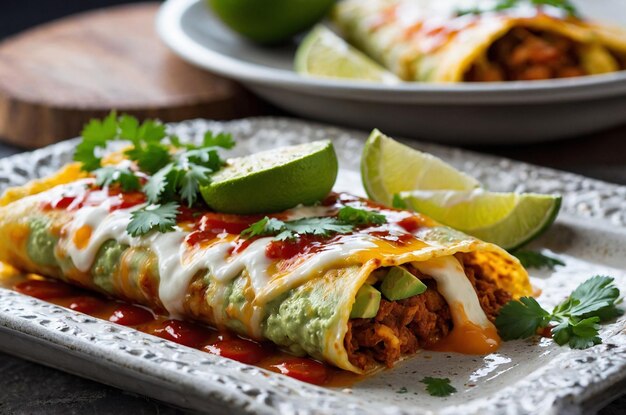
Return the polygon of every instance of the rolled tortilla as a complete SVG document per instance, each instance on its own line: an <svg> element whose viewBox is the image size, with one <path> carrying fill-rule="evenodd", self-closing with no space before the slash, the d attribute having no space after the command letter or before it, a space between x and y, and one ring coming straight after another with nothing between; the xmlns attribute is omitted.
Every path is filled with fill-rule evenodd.
<svg viewBox="0 0 626 415"><path fill-rule="evenodd" d="M115 297L143 304L176 317L196 320L218 328L227 328L250 338L270 341L297 354L306 354L352 372L361 373L375 369L381 364L355 365L345 346L351 320L350 315L357 291L367 282L371 282L375 269L405 264L433 279L440 294L448 302L454 326L447 340L457 351L475 353L468 345L473 339L479 343L478 353L497 349L498 337L478 300L479 286L474 289L468 278L467 266L480 273L514 297L531 294L527 273L516 259L500 248L440 225L419 214L381 207L359 198L339 194L331 205L296 208L278 215L285 220L333 215L341 204L378 211L387 217L387 224L317 241L315 247L288 258L271 259L266 252L272 237L262 237L247 241L238 234L222 232L215 234L205 220L216 213L203 212L180 220L175 231L166 233L154 232L142 237L132 237L125 231L131 214L140 204L129 207L119 204L121 193L93 187L93 181L72 164L54 176L7 191L0 201L0 260L24 271L58 279ZM407 221L413 224L408 228L399 225Z"/></svg>
<svg viewBox="0 0 626 415"><path fill-rule="evenodd" d="M520 7L494 12L459 14L463 10L489 3L489 0L343 0L334 8L333 21L348 40L403 79L408 81L441 82L526 80L598 74L617 71L626 68L626 32L620 29L587 21L568 15L564 10L549 6L534 6L520 2ZM529 52L536 51L535 55L528 56Z"/></svg>

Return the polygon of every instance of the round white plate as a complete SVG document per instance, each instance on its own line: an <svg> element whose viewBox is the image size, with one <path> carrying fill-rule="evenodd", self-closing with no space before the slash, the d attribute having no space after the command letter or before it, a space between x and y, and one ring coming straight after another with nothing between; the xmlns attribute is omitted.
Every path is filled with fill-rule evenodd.
<svg viewBox="0 0 626 415"><path fill-rule="evenodd" d="M366 129L378 128L389 133L441 142L510 144L562 138L596 131L626 122L626 71L611 74L559 80L478 84L437 84L409 83L389 85L355 81L311 78L297 75L292 68L296 43L278 48L263 48L245 41L226 28L211 12L203 0L167 0L157 16L157 31L165 43L176 53L190 63L241 82L258 94L283 109L303 116ZM578 0L578 4L586 15L626 25L626 2L622 0Z"/></svg>

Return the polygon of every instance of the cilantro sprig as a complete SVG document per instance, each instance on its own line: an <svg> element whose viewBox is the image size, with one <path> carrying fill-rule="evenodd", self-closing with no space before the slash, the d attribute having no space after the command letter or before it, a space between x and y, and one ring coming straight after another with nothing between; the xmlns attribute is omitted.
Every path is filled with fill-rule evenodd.
<svg viewBox="0 0 626 415"><path fill-rule="evenodd" d="M458 391L453 387L449 378L424 377L420 382L426 384L426 389L431 396L442 397L446 397Z"/></svg>
<svg viewBox="0 0 626 415"><path fill-rule="evenodd" d="M566 264L564 262L556 258L538 252L527 250L518 250L511 253L519 259L522 265L526 268L534 268L539 269L546 268L552 270L557 266L563 266Z"/></svg>
<svg viewBox="0 0 626 415"><path fill-rule="evenodd" d="M555 307L551 313L542 308L535 299L528 297L523 297L518 301L513 300L503 306L495 322L498 331L504 340L528 338L536 334L539 329L544 329L552 323L558 324L551 329L554 341L560 345L569 344L570 348L584 349L600 343L599 331L600 327L599 323L607 321L623 314L623 310L617 307L621 303L619 290L614 284L614 279L607 276L594 276L578 286L569 297Z"/></svg>
<svg viewBox="0 0 626 415"><path fill-rule="evenodd" d="M360 209L349 206L344 206L339 211L337 217L339 221L356 226L362 226L381 225L387 222L386 216L380 213L363 209Z"/></svg>
<svg viewBox="0 0 626 415"><path fill-rule="evenodd" d="M91 120L82 131L83 139L76 148L74 160L82 163L82 169L95 174L97 186L119 185L123 191L141 190L146 196L150 206L134 212L127 231L135 236L147 233L156 228L162 233L173 229L180 201L190 207L197 201L200 187L209 183L211 174L217 171L225 164L219 154L219 149L231 149L236 144L230 134L206 132L200 145L182 143L178 137L168 132L166 126L159 121L147 120L141 123L134 117L127 115L117 116L114 110L102 120ZM142 185L136 171L126 166L102 166L102 154L111 143L116 141L124 141L132 143L132 147L124 152L127 157L138 169L151 177Z"/></svg>
<svg viewBox="0 0 626 415"><path fill-rule="evenodd" d="M294 239L301 235L313 235L325 237L335 234L345 234L353 231L355 227L364 226L380 225L387 222L385 215L372 211L356 208L349 206L344 206L338 212L336 217L318 217L304 218L291 221L282 221L275 218L266 217L255 223L242 232L242 236L250 237L261 236L274 236L278 240L285 240Z"/></svg>
<svg viewBox="0 0 626 415"><path fill-rule="evenodd" d="M457 15L479 14L487 12L493 12L502 11L514 8L524 3L536 6L552 6L564 10L570 17L578 17L579 14L577 9L570 0L500 0L493 5L490 4L486 7L477 7L457 10Z"/></svg>
<svg viewBox="0 0 626 415"><path fill-rule="evenodd" d="M105 166L94 171L96 178L96 185L103 187L109 186L114 183L118 183L123 191L132 191L141 189L141 184L139 178L129 168L125 167Z"/></svg>

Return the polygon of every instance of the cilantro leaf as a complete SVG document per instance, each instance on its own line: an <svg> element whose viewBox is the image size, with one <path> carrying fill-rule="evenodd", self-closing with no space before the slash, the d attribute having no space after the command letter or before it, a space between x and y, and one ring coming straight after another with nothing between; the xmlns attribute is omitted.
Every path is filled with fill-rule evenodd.
<svg viewBox="0 0 626 415"><path fill-rule="evenodd" d="M568 321L564 321L559 324L551 329L552 337L555 342L559 345L564 345L568 343L571 336L571 334Z"/></svg>
<svg viewBox="0 0 626 415"><path fill-rule="evenodd" d="M266 216L259 221L254 223L242 232L241 235L250 237L259 236L273 235L280 234L284 230L286 226L285 222L279 220L274 218L270 218Z"/></svg>
<svg viewBox="0 0 626 415"><path fill-rule="evenodd" d="M167 147L163 145L154 143L149 144L137 143L134 147L124 152L131 160L135 161L141 170L149 174L154 174L172 161L172 157Z"/></svg>
<svg viewBox="0 0 626 415"><path fill-rule="evenodd" d="M293 239L299 235L307 235L328 236L338 233L347 233L353 230L352 225L346 224L336 218L330 217L313 217L284 222L276 219L267 217L251 225L251 226L242 232L242 235L250 237L263 235L264 236L274 235L279 240Z"/></svg>
<svg viewBox="0 0 626 415"><path fill-rule="evenodd" d="M174 168L173 164L169 164L163 168L149 178L143 188L144 193L146 194L147 198L150 203L157 203L169 183L168 177Z"/></svg>
<svg viewBox="0 0 626 415"><path fill-rule="evenodd" d="M363 209L360 209L349 206L343 206L338 213L338 219L343 222L354 226L358 226L381 225L387 222L386 216L376 212Z"/></svg>
<svg viewBox="0 0 626 415"><path fill-rule="evenodd" d="M311 218L304 218L292 221L286 223L287 230L291 231L298 234L306 234L324 236L328 236L335 233L347 233L353 230L352 226L332 217L313 217Z"/></svg>
<svg viewBox="0 0 626 415"><path fill-rule="evenodd" d="M547 268L553 270L557 266L563 266L566 264L564 262L556 258L548 256L538 252L525 250L519 250L511 253L520 260L521 264L526 268L538 268L536 269Z"/></svg>
<svg viewBox="0 0 626 415"><path fill-rule="evenodd" d="M392 206L393 208L400 209L406 209L408 208L407 204L398 193L397 193L393 195Z"/></svg>
<svg viewBox="0 0 626 415"><path fill-rule="evenodd" d="M135 143L137 139L137 135L139 127L139 122L137 118L126 114L124 114L119 117L118 124L120 131L120 138L131 141Z"/></svg>
<svg viewBox="0 0 626 415"><path fill-rule="evenodd" d="M235 142L232 137L230 133L221 132L216 134L211 131L207 131L204 136L202 147L220 147L226 149L230 149L235 146Z"/></svg>
<svg viewBox="0 0 626 415"><path fill-rule="evenodd" d="M578 321L571 319L564 321L552 329L553 340L560 345L569 344L570 347L576 349L585 349L601 343L601 338L598 336L600 327L598 323L600 320L598 316Z"/></svg>
<svg viewBox="0 0 626 415"><path fill-rule="evenodd" d="M615 309L615 303L620 294L619 289L613 285L614 279L607 276L595 276L587 280L577 287L567 299L555 307L553 314L558 316L563 315L575 317L594 317L598 311L605 310L605 313L612 308ZM617 316L613 313L613 317Z"/></svg>
<svg viewBox="0 0 626 415"><path fill-rule="evenodd" d="M158 120L154 120L148 119L143 122L137 131L136 140L141 141L152 144L159 143L167 136L166 131L166 126Z"/></svg>
<svg viewBox="0 0 626 415"><path fill-rule="evenodd" d="M96 185L102 187L109 186L113 184L119 184L123 191L131 191L138 190L141 186L139 179L129 168L124 167L106 166L107 167L102 167L94 171L96 178Z"/></svg>
<svg viewBox="0 0 626 415"><path fill-rule="evenodd" d="M101 121L93 118L82 130L81 135L83 138L76 148L73 159L82 163L81 168L86 171L92 171L101 167L101 158L96 154L97 148L104 149L107 145L108 141L115 139L117 135L117 115L115 111L111 111L109 115Z"/></svg>
<svg viewBox="0 0 626 415"><path fill-rule="evenodd" d="M275 238L275 240L282 241L292 240L296 238L298 236L293 231L289 230L285 230L277 234Z"/></svg>
<svg viewBox="0 0 626 415"><path fill-rule="evenodd" d="M457 392L456 388L453 387L449 378L424 377L420 382L426 384L426 389L431 396L444 397L451 395L453 393Z"/></svg>
<svg viewBox="0 0 626 415"><path fill-rule="evenodd" d="M495 321L496 326L501 337L505 340L509 340L527 338L535 335L538 329L546 327L549 323L551 319L550 313L543 309L533 297L523 297L516 301L510 301L502 307Z"/></svg>
<svg viewBox="0 0 626 415"><path fill-rule="evenodd" d="M219 156L218 152L213 148L196 148L198 149L189 150L183 153L179 157L181 163L192 163L197 164L215 171L222 167L224 163Z"/></svg>
<svg viewBox="0 0 626 415"><path fill-rule="evenodd" d="M131 213L131 220L127 227L127 232L134 237L144 235L155 229L163 233L174 230L176 223L176 219L178 212L179 205L173 201L162 205L155 204L146 206Z"/></svg>
<svg viewBox="0 0 626 415"><path fill-rule="evenodd" d="M200 186L209 183L209 174L213 172L213 170L190 162L187 169L183 171L182 177L180 181L180 194L182 199L186 201L188 206L191 207L196 201Z"/></svg>

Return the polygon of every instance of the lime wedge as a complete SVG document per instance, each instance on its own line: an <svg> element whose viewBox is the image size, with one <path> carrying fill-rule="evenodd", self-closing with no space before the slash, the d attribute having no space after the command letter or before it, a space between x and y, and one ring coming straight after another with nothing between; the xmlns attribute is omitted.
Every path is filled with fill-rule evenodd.
<svg viewBox="0 0 626 415"><path fill-rule="evenodd" d="M227 166L212 175L210 184L199 188L207 205L218 212L242 214L249 214L279 212L303 204L312 204L324 198L331 190L335 182L338 170L338 163L334 148L330 141L319 141L265 151L248 156L229 160Z"/></svg>
<svg viewBox="0 0 626 415"><path fill-rule="evenodd" d="M420 190L469 190L480 187L480 183L475 179L459 171L435 156L415 150L384 135L378 130L373 130L365 145L361 163L362 180L366 191L370 198L384 204L391 205L394 195L403 191Z"/></svg>
<svg viewBox="0 0 626 415"><path fill-rule="evenodd" d="M514 249L528 242L545 231L555 220L561 205L561 197L553 195L505 193L488 192L482 189L476 189L469 191L419 191L403 192L399 195L409 208L426 215L444 224L486 241L494 243L506 249Z"/></svg>
<svg viewBox="0 0 626 415"><path fill-rule="evenodd" d="M323 25L317 25L304 39L297 50L295 58L295 70L300 74L319 77L334 78L345 78L390 83L399 82L398 78L393 75L367 56L350 45Z"/></svg>

